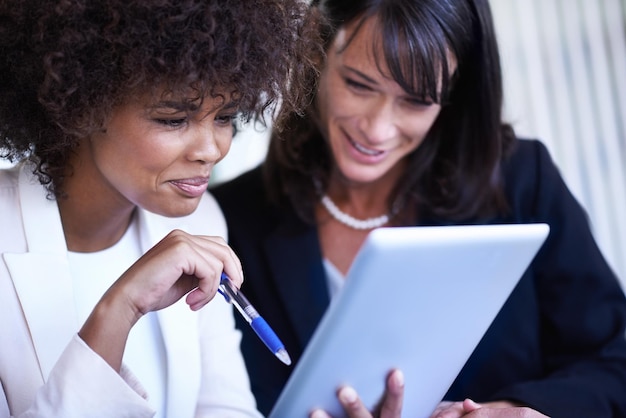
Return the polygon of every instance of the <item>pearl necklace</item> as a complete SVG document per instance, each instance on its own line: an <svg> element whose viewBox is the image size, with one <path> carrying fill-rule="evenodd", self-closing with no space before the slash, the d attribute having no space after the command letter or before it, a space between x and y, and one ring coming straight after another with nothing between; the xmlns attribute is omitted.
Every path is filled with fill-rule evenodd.
<svg viewBox="0 0 626 418"><path fill-rule="evenodd" d="M389 222L390 216L386 214L377 217L365 219L366 220L357 219L340 210L329 197L328 195L324 195L321 200L322 205L323 205L332 217L341 223L351 228L358 230L367 230L377 228Z"/></svg>

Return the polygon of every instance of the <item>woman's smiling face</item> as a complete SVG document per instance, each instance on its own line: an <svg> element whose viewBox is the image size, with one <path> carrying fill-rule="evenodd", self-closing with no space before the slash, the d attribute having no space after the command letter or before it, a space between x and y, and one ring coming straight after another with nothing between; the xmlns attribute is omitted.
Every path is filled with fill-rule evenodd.
<svg viewBox="0 0 626 418"><path fill-rule="evenodd" d="M320 128L330 146L338 171L350 183L370 183L389 175L401 176L402 160L420 145L441 110L441 106L431 100L409 94L391 77L383 60L377 63L375 56L383 56L382 51L374 51L377 42L375 21L371 18L358 27L358 23L350 24L340 30L329 48L326 65L321 75L317 100Z"/></svg>
<svg viewBox="0 0 626 418"><path fill-rule="evenodd" d="M134 205L165 216L182 216L190 214L196 209L201 197L206 191L213 166L225 156L229 149L233 135L233 119L238 111L221 98L207 98L201 103L196 102L190 103L175 97L167 97L154 103L149 99L137 99L114 109L104 131L93 136L79 148L80 164L74 166L73 176L90 183L93 192L101 194L101 198L116 201L121 205Z"/></svg>

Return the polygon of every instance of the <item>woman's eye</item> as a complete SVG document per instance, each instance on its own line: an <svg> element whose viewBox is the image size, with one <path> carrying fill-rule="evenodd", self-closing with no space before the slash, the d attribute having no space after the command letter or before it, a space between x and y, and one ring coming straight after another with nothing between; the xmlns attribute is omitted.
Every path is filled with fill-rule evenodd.
<svg viewBox="0 0 626 418"><path fill-rule="evenodd" d="M406 98L405 100L408 105L414 107L428 107L434 104L434 101L424 98L425 99L417 98Z"/></svg>
<svg viewBox="0 0 626 418"><path fill-rule="evenodd" d="M162 119L155 119L157 123L173 128L177 128L182 126L186 123L187 119L185 118L164 119L160 118Z"/></svg>
<svg viewBox="0 0 626 418"><path fill-rule="evenodd" d="M429 107L435 104L435 102L432 98L427 96L422 96L408 95L403 98L404 104L405 102L408 106L415 107Z"/></svg>
<svg viewBox="0 0 626 418"><path fill-rule="evenodd" d="M357 90L371 91L371 88L367 85L350 78L345 78L345 83L350 87Z"/></svg>
<svg viewBox="0 0 626 418"><path fill-rule="evenodd" d="M224 126L234 126L237 116L236 114L226 114L224 115L220 115L216 116L215 120L217 124Z"/></svg>

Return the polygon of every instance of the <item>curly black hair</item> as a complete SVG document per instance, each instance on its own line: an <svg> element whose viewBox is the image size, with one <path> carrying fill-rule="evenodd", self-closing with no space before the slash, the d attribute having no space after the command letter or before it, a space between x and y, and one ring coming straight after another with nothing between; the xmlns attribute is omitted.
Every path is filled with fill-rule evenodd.
<svg viewBox="0 0 626 418"><path fill-rule="evenodd" d="M304 81L314 72L313 53L321 48L316 29L315 17L304 0L0 0L0 156L13 161L28 158L36 162L36 174L52 194L60 195L69 157L79 139L88 137L102 128L112 108L136 94L152 91L192 91L200 99L226 90L236 101L244 118L264 122L267 108L280 108L283 114L304 107L307 93ZM274 111L275 126L280 127L280 119Z"/></svg>

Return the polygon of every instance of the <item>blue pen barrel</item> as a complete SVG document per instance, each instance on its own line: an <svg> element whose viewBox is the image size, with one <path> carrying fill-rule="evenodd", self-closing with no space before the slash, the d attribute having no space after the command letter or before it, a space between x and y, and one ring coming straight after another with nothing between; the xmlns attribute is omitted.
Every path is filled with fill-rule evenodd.
<svg viewBox="0 0 626 418"><path fill-rule="evenodd" d="M284 364L291 365L291 360L281 341L264 319L260 315L243 294L233 284L225 273L223 273L218 292L223 295L226 301L233 304L245 320L250 324L254 331L275 356L279 358Z"/></svg>
<svg viewBox="0 0 626 418"><path fill-rule="evenodd" d="M276 353L279 349L283 348L283 344L267 323L261 316L253 319L250 325L260 338L271 351L272 353Z"/></svg>

